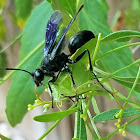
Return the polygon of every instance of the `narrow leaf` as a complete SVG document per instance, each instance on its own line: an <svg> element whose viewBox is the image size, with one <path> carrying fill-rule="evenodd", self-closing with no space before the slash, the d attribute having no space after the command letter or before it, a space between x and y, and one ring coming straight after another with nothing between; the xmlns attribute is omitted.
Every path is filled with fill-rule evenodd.
<svg viewBox="0 0 140 140"><path fill-rule="evenodd" d="M136 78L134 77L132 77L128 78L130 77L125 77L113 76L113 79L119 83L126 86L127 87L131 88L133 85ZM140 94L140 87L139 89L140 85L140 78L139 78L137 83L135 87L135 91L139 92Z"/></svg>
<svg viewBox="0 0 140 140"><path fill-rule="evenodd" d="M140 126L138 125L128 125L127 128L129 131L139 136L140 136Z"/></svg>
<svg viewBox="0 0 140 140"><path fill-rule="evenodd" d="M5 136L1 134L0 135L1 140L13 140L9 138L8 138Z"/></svg>
<svg viewBox="0 0 140 140"><path fill-rule="evenodd" d="M0 66L5 67L7 67L7 58L5 52L1 52L2 48L0 45ZM5 73L5 70L4 69L0 69L0 77L3 77Z"/></svg>
<svg viewBox="0 0 140 140"><path fill-rule="evenodd" d="M29 16L31 12L32 6L32 0L22 0L22 3L21 0L15 0L15 4L17 13L16 16L17 14L17 23L20 28L23 29L26 21Z"/></svg>
<svg viewBox="0 0 140 140"><path fill-rule="evenodd" d="M78 110L80 106L78 106L72 109L69 109L65 111L55 112L42 115L36 116L34 118L35 121L44 122L52 122L57 120L62 119L67 116Z"/></svg>
<svg viewBox="0 0 140 140"><path fill-rule="evenodd" d="M135 37L136 38L140 38L140 32L136 31L128 30L123 30L119 31L111 33L103 38L101 41L101 43L107 43L115 41L122 42L126 42Z"/></svg>
<svg viewBox="0 0 140 140"><path fill-rule="evenodd" d="M15 0L15 2L17 13L17 17L19 18L26 19L29 15L31 11L32 5L32 0L22 0L22 2L19 0Z"/></svg>
<svg viewBox="0 0 140 140"><path fill-rule="evenodd" d="M120 109L111 109L113 110L109 110L101 113L102 114L97 115L93 118L95 122L96 121L104 121L117 119L115 117L116 113L120 111ZM128 108L128 109L123 111L123 115L122 118L130 117L135 115L140 114L140 109L132 108Z"/></svg>
<svg viewBox="0 0 140 140"><path fill-rule="evenodd" d="M0 40L5 40L6 38L6 29L4 23L3 17L0 15Z"/></svg>

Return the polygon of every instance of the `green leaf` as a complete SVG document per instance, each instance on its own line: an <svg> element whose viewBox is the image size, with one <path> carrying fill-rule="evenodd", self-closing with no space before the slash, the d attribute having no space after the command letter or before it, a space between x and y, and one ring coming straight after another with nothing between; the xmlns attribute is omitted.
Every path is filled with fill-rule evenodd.
<svg viewBox="0 0 140 140"><path fill-rule="evenodd" d="M31 11L32 7L32 0L22 0L22 2L19 0L15 0L15 4L17 12L17 17L19 18L26 19L29 15Z"/></svg>
<svg viewBox="0 0 140 140"><path fill-rule="evenodd" d="M6 0L1 0L0 3L0 9L2 9L4 7Z"/></svg>
<svg viewBox="0 0 140 140"><path fill-rule="evenodd" d="M136 92L136 90L133 94L134 97L139 101L140 101L140 92Z"/></svg>
<svg viewBox="0 0 140 140"><path fill-rule="evenodd" d="M74 130L75 128L74 133L74 138L71 139L73 140L78 140L76 139L83 140L87 140L86 128L85 127L85 122L81 116L82 112L79 111L75 113L75 126Z"/></svg>
<svg viewBox="0 0 140 140"><path fill-rule="evenodd" d="M129 131L139 136L140 136L140 126L138 125L128 125L127 128Z"/></svg>
<svg viewBox="0 0 140 140"><path fill-rule="evenodd" d="M63 1L65 0L60 0L60 2L65 10L73 16L75 15L76 11L76 0L67 0Z"/></svg>
<svg viewBox="0 0 140 140"><path fill-rule="evenodd" d="M29 19L26 25L24 30L23 35L21 42L20 59L22 62L20 65L21 67L19 68L25 69L29 71L33 71L35 69L39 66L43 56L43 47L42 45L38 47L38 50L33 50L44 40L46 24L52 12L52 10L50 4L46 2L44 2L37 7L36 7ZM26 73L16 71L16 73L13 77L12 79L12 83L10 89L9 89L6 101L6 112L8 120L12 126L14 126L18 123L20 123L23 118L23 117L27 111L27 108L28 104L33 104L35 99L36 99L34 93L34 83L31 76ZM40 88L37 90L41 93L44 89ZM32 51L32 55L30 55L31 53Z"/></svg>
<svg viewBox="0 0 140 140"><path fill-rule="evenodd" d="M1 52L2 48L0 45L0 66L5 67L7 67L7 58L5 52ZM5 70L4 69L0 69L0 77L3 77L5 73Z"/></svg>
<svg viewBox="0 0 140 140"><path fill-rule="evenodd" d="M57 120L62 119L67 116L78 110L80 106L77 106L77 107L70 109L69 109L65 111L55 112L42 115L36 116L34 118L35 121L44 122L52 122Z"/></svg>
<svg viewBox="0 0 140 140"><path fill-rule="evenodd" d="M127 87L131 88L132 87L134 82L136 78L134 77L122 77L114 76L113 79L121 84L126 86ZM136 85L135 90L136 91L140 93L140 87L139 89L140 85L140 77Z"/></svg>
<svg viewBox="0 0 140 140"><path fill-rule="evenodd" d="M6 29L4 23L3 18L0 14L0 29L1 27L0 32L0 40L5 40L6 38Z"/></svg>
<svg viewBox="0 0 140 140"><path fill-rule="evenodd" d="M21 28L19 29L23 29L25 25L26 21L30 14L32 9L32 0L22 0L22 2L19 0L15 0L16 11L17 13L16 12L17 20L17 25Z"/></svg>
<svg viewBox="0 0 140 140"><path fill-rule="evenodd" d="M117 119L115 117L116 113L120 111L120 109L113 109L111 110L110 110L103 112L98 115L97 115L93 118L95 122L96 121L104 121ZM128 108L128 109L123 111L123 115L122 118L130 117L136 115L140 114L140 109L132 108Z"/></svg>
<svg viewBox="0 0 140 140"><path fill-rule="evenodd" d="M93 33L98 34L101 32L103 36L104 37L111 33L111 31L108 26L107 21L107 16L108 8L105 1L97 1L99 0L90 1L82 0L82 4L83 2L85 5L79 16L79 26L80 30L88 29L89 30L93 31ZM97 62L98 67L103 70L111 73L118 70L132 63L133 61L132 57L133 55L130 49L129 48L125 48L121 50L120 50L108 55L101 59ZM112 42L114 43L100 44L99 49L97 53L97 57L99 57L103 55L107 52L119 46L124 45L124 43ZM134 77L137 75L138 67L139 66L135 65L119 73L117 73L117 76L124 77Z"/></svg>
<svg viewBox="0 0 140 140"><path fill-rule="evenodd" d="M69 13L73 16L75 14L74 11L71 10L75 10L76 12L76 1L72 0L67 1L59 0L53 0L52 2L52 6L54 10L58 10L62 13L63 17L63 23L66 27L68 25L71 19L70 15L66 12L71 12ZM75 21L74 21L69 30L67 34L68 37L70 37L79 31L78 28L77 24L77 20Z"/></svg>
<svg viewBox="0 0 140 140"><path fill-rule="evenodd" d="M87 140L87 136L86 129L85 122L82 117L81 119L80 117L80 122L79 126L80 124L79 129L79 133L78 131L79 135L79 139L83 140Z"/></svg>
<svg viewBox="0 0 140 140"><path fill-rule="evenodd" d="M111 33L103 38L101 41L101 43L107 43L116 41L121 42L126 42L133 38L140 38L140 32L136 31L128 30L122 30L120 31L119 31Z"/></svg>
<svg viewBox="0 0 140 140"><path fill-rule="evenodd" d="M1 134L0 135L1 140L11 140L13 139L8 138Z"/></svg>
<svg viewBox="0 0 140 140"><path fill-rule="evenodd" d="M53 1L51 0L46 0L50 3Z"/></svg>

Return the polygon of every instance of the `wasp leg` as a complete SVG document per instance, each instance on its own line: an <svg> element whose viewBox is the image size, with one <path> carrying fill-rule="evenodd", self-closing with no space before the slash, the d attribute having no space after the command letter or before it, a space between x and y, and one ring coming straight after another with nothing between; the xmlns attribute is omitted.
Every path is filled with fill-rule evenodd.
<svg viewBox="0 0 140 140"><path fill-rule="evenodd" d="M76 63L83 57L86 52L88 53L89 60L90 70L96 79L98 83L99 83L102 88L103 88L108 92L114 97L115 96L111 93L113 92L111 92L107 89L104 87L104 86L99 80L96 75L93 71L91 60L90 53L88 49L85 50L73 61L69 59L69 63L72 64Z"/></svg>
<svg viewBox="0 0 140 140"><path fill-rule="evenodd" d="M52 109L54 107L53 102L53 97L52 93L53 93L52 89L50 85L50 83L54 83L57 79L59 75L61 72L60 70L57 75L52 78L48 83L48 86L51 93L52 99Z"/></svg>
<svg viewBox="0 0 140 140"><path fill-rule="evenodd" d="M65 71L67 71L71 77L74 89L75 89L76 96L76 100L78 103L78 96L76 90L76 85L73 77L72 72L67 66L65 69Z"/></svg>

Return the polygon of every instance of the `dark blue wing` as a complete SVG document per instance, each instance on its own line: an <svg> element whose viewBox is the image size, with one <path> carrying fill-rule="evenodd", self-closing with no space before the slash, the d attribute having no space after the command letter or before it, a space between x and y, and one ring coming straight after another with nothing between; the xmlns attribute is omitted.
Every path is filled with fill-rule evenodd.
<svg viewBox="0 0 140 140"><path fill-rule="evenodd" d="M46 31L45 43L44 52L44 57L48 55L52 51L57 38L59 34L59 27L62 22L62 15L59 11L55 11L51 16L47 24Z"/></svg>

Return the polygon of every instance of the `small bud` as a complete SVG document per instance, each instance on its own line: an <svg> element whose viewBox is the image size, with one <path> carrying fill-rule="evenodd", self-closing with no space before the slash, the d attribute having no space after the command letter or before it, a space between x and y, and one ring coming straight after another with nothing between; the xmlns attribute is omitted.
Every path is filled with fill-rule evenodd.
<svg viewBox="0 0 140 140"><path fill-rule="evenodd" d="M45 88L45 92L48 92L48 90L49 89Z"/></svg>
<svg viewBox="0 0 140 140"><path fill-rule="evenodd" d="M121 118L119 118L118 121L119 124L121 122Z"/></svg>
<svg viewBox="0 0 140 140"><path fill-rule="evenodd" d="M118 123L117 127L120 128L120 124Z"/></svg>
<svg viewBox="0 0 140 140"><path fill-rule="evenodd" d="M85 114L81 114L80 117L83 118L84 121L87 121L87 115Z"/></svg>
<svg viewBox="0 0 140 140"><path fill-rule="evenodd" d="M117 118L119 118L120 114L121 113L118 113L114 116Z"/></svg>
<svg viewBox="0 0 140 140"><path fill-rule="evenodd" d="M126 134L126 132L127 131L123 130L122 134L125 138Z"/></svg>
<svg viewBox="0 0 140 140"><path fill-rule="evenodd" d="M33 105L29 104L28 105L28 111L30 111L35 107Z"/></svg>
<svg viewBox="0 0 140 140"><path fill-rule="evenodd" d="M114 125L119 128L120 126L120 125L117 121Z"/></svg>
<svg viewBox="0 0 140 140"><path fill-rule="evenodd" d="M92 85L88 84L88 88L89 87Z"/></svg>
<svg viewBox="0 0 140 140"><path fill-rule="evenodd" d="M114 123L115 126L119 125L118 124L118 122Z"/></svg>
<svg viewBox="0 0 140 140"><path fill-rule="evenodd" d="M45 108L46 108L50 106L50 104L46 104L42 107Z"/></svg>
<svg viewBox="0 0 140 140"><path fill-rule="evenodd" d="M121 129L119 129L119 132L122 133L124 131L121 127Z"/></svg>
<svg viewBox="0 0 140 140"><path fill-rule="evenodd" d="M42 101L38 99L37 100L36 98L35 103L42 103Z"/></svg>

